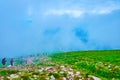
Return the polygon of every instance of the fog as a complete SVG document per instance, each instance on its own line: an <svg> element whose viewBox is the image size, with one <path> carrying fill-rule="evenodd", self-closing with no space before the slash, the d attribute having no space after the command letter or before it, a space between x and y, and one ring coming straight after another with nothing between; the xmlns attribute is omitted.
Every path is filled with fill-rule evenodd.
<svg viewBox="0 0 120 80"><path fill-rule="evenodd" d="M68 51L74 51L95 50L103 50L116 49L120 49L120 30L120 1L118 0L113 0L115 1L109 0L99 0L95 1L95 0L91 1L87 0L85 1L81 0L77 1L69 0L56 0L58 1L50 0L52 1L46 0L47 1L41 0L27 1L21 0L22 1L10 0L12 1L6 0L2 1L2 0L0 2L0 8L1 6L0 13L0 57L12 57L28 55L30 54L45 53L45 52L50 53Z"/></svg>

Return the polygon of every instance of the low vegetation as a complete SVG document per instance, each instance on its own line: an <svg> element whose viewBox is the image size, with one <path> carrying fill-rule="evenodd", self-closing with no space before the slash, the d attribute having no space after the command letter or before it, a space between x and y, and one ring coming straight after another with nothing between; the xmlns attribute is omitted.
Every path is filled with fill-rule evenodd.
<svg viewBox="0 0 120 80"><path fill-rule="evenodd" d="M120 50L108 50L106 51L88 51L72 52L56 53L51 55L43 56L41 57L40 55L35 57L35 56L32 57L33 63L29 64L20 64L20 59L16 59L16 63L17 65L13 67L0 68L0 80L120 80Z"/></svg>
<svg viewBox="0 0 120 80"><path fill-rule="evenodd" d="M108 80L113 79L117 79L119 80L120 78L120 50L113 50L109 51L92 51L76 52L67 52L62 54L60 53L49 56L53 59L51 60L57 64L65 64L71 66L77 70L80 70L86 73L86 74L90 74L95 75L102 78L107 80L110 79Z"/></svg>

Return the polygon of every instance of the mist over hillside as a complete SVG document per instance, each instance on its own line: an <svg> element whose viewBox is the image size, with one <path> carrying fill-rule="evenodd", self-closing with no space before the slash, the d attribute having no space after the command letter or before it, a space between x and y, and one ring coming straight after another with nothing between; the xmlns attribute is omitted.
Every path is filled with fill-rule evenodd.
<svg viewBox="0 0 120 80"><path fill-rule="evenodd" d="M94 50L90 50L92 51L82 51L64 52L56 53L48 55L47 53L40 55L41 54L27 56L16 58L14 58L14 63L13 67L10 63L11 58L10 60L10 58L5 59L7 60L6 66L5 64L4 66L0 64L0 79L6 80L15 80L13 79L19 80L23 79L24 80L30 80L28 79L37 80L35 79L42 80L71 80L69 79L76 80L80 80L78 79L87 80L85 79L92 80L113 80L111 79L119 80L120 76L120 50L98 50L100 51Z"/></svg>
<svg viewBox="0 0 120 80"><path fill-rule="evenodd" d="M5 1L0 0L0 8L1 6L0 13L0 57L13 57L38 53L45 53L43 52L51 53L56 52L71 51L92 50L101 50L116 49L120 49L120 42L119 44L120 38L120 29L119 25L120 25L119 19L120 15L120 1L118 0L95 0L91 1L87 0L85 1L81 0L77 1L69 0L65 0L57 1L53 0L49 1L49 0L45 1L33 0L35 1L29 0L22 0L18 1L14 0L10 1L3 0Z"/></svg>

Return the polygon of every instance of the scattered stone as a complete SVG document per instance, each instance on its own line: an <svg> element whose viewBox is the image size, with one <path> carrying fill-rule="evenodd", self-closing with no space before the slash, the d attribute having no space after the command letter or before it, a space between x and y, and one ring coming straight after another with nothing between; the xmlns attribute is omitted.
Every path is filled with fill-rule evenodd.
<svg viewBox="0 0 120 80"><path fill-rule="evenodd" d="M93 76L91 77L95 80L101 80L101 79L95 76Z"/></svg>
<svg viewBox="0 0 120 80"><path fill-rule="evenodd" d="M52 75L49 77L53 80L55 80L55 77Z"/></svg>

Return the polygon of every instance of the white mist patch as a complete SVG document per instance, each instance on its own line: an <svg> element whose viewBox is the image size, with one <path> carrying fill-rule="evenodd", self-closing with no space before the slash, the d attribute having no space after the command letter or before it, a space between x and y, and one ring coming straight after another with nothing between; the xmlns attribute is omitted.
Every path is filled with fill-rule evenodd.
<svg viewBox="0 0 120 80"><path fill-rule="evenodd" d="M53 15L60 16L67 15L72 17L75 18L81 17L84 13L84 11L80 10L68 10L70 9L64 10L59 10L55 9L57 10L53 9L51 10L50 10L44 13L46 14L43 15Z"/></svg>

